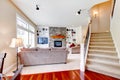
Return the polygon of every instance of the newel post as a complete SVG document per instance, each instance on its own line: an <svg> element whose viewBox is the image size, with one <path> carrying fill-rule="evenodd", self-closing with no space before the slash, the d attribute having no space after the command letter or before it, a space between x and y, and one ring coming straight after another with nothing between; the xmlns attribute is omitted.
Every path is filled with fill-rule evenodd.
<svg viewBox="0 0 120 80"><path fill-rule="evenodd" d="M80 52L81 50L80 55L80 70L84 72L85 70L85 60L84 47L84 43L79 44L81 45L81 49Z"/></svg>

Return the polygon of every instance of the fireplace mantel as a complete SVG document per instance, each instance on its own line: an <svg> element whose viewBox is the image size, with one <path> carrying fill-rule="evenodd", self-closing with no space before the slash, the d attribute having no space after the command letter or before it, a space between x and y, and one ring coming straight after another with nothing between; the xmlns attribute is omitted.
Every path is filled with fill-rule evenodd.
<svg viewBox="0 0 120 80"><path fill-rule="evenodd" d="M60 34L55 34L57 35L52 35L51 38L56 39L64 39L66 37L64 35Z"/></svg>

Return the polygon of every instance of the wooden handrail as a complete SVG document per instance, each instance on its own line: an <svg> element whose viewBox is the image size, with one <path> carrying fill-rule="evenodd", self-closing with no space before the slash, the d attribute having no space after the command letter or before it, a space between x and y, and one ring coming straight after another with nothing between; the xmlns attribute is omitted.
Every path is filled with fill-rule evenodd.
<svg viewBox="0 0 120 80"><path fill-rule="evenodd" d="M116 1L117 0L113 0L113 4L111 17L113 17L115 7Z"/></svg>
<svg viewBox="0 0 120 80"><path fill-rule="evenodd" d="M88 30L91 23L89 23L85 33L86 35L82 37L84 38L83 39L82 43L85 43L85 39L86 39Z"/></svg>

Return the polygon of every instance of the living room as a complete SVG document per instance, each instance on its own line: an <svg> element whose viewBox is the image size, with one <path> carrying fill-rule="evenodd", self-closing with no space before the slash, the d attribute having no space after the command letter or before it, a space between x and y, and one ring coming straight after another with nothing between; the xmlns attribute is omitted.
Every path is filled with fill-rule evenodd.
<svg viewBox="0 0 120 80"><path fill-rule="evenodd" d="M4 69L4 73L10 72L8 75L12 75L13 68L16 69L16 52L17 54L16 48L11 48L10 45L12 38L16 38L21 37L23 41L24 45L23 47L28 49L30 48L39 50L41 49L42 51L40 52L46 53L57 53L52 50L55 49L64 49L64 51L59 51L67 54L67 59L65 54L64 57L60 56L62 55L57 55L65 59L64 60L62 63L58 64L53 64L51 65L50 66L52 60L52 62L57 60L53 60L45 59L44 62L40 59L42 64L38 66L34 66L26 67L23 68L23 73L26 74L44 72L58 71L69 70L80 69L80 44L82 40L82 38L85 38L85 34L87 29L88 24L90 21L89 17L85 19L86 25L82 25L82 26L76 23L79 23L82 24L84 20L83 19L85 17L80 17L80 14L76 15L76 13L76 12L80 10L77 8L74 12L75 14L73 14L76 18L77 16L77 21L72 20L74 18L71 18L71 21L72 21L78 25L74 25L73 26L71 22L65 26L66 25L61 25L63 20L63 22L68 20L64 19L65 20L60 19L61 22L53 21L54 22L59 23L59 25L49 23L49 22L45 21L48 23L46 25L44 22L45 17L46 19L51 18L50 16L42 17L44 18L43 21L37 23L43 23L42 25L40 24L36 24L36 23L32 21L32 18L28 18L27 12L26 14L17 6L15 4L14 0L1 0L0 3L0 11L1 9L0 18L0 34L1 38L0 45L0 52L5 53L7 53L7 57L5 59ZM38 18L39 20L38 13L42 11L40 10L36 10L36 3L35 2L35 7L31 8L28 8L24 7L28 10L26 12L32 9L35 9L33 12L32 12L37 21ZM73 54L72 52L72 48L69 47L77 47L75 46L79 47L79 49L77 53ZM86 9L82 8L82 11L84 15L88 17L88 13ZM103 1L101 0L97 2L94 2L94 4L98 4L96 3L101 2ZM66 10L66 14L70 14L70 12ZM81 23L80 23L79 19L81 18L82 19ZM17 4L21 3L19 1L15 3ZM37 7L41 8L41 6L39 4ZM55 13L51 12L53 15L57 15ZM64 17L62 16L58 16L62 18ZM49 61L50 63L44 63ZM76 4L78 5L82 4L81 2L80 4ZM43 65L45 64L50 64L48 65ZM92 6L93 6L93 4L89 5ZM26 55L23 57L26 58ZM59 12L59 8L57 11ZM27 31L27 33L25 32L23 31ZM47 52L47 48L49 51ZM31 62L32 64L35 62ZM60 12L61 14L63 13L61 12ZM42 49L44 49L46 50L42 50ZM59 63L61 61L60 59ZM66 62L67 60L67 64ZM12 72L11 70L12 68ZM56 57L58 59L59 57L58 58Z"/></svg>
<svg viewBox="0 0 120 80"><path fill-rule="evenodd" d="M0 50L1 52L6 53L7 53L7 57L5 59L4 69L4 73L8 72L8 70L9 70L16 67L16 48L11 48L10 45L12 38L21 37L23 39L24 47L25 48L37 48L35 47L44 48L50 48L50 49L55 47L56 46L58 48L65 48L70 52L72 51L69 48L72 43L74 43L73 47L74 45L79 46L80 44L80 39L79 35L81 34L81 27L68 27L50 26L38 26L35 24L25 15L10 1L4 0L2 0L0 4L2 9L4 9L4 10L1 14L1 22L0 26L1 28L0 32L1 36L1 40L0 45L1 43ZM70 68L76 69L74 68L79 69L79 55L81 54L74 54L77 60L77 63L72 65L75 66ZM72 63L67 67L64 68L67 69L68 69L69 66L73 64ZM69 57L73 58L74 56L69 55ZM41 42L41 40L45 40L45 42ZM54 45L55 42L59 45L57 45ZM29 25L29 30L27 30L27 28ZM79 53L80 48L78 47L79 48L78 51ZM67 63L71 62L69 61L69 59ZM23 31L27 31L27 33ZM4 41L8 40L7 41L7 42ZM64 66L64 64L61 65ZM28 34L29 32L29 36L28 35ZM45 70L48 71L50 70ZM17 24L17 28L16 26ZM55 41L53 41L54 39ZM66 41L67 39L67 43ZM58 43L59 41L60 43ZM58 44L62 44L60 45ZM72 54L71 52L70 54ZM24 27L21 27L22 26ZM58 31L55 31L56 30ZM29 38L29 41L28 39Z"/></svg>

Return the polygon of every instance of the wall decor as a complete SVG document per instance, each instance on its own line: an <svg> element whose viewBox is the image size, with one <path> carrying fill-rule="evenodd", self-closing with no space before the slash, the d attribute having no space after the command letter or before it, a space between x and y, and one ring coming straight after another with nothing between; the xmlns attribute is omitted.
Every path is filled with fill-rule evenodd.
<svg viewBox="0 0 120 80"><path fill-rule="evenodd" d="M76 30L77 28L72 27L68 27L66 31L67 31L66 34L66 44L68 48L72 43L76 44Z"/></svg>
<svg viewBox="0 0 120 80"><path fill-rule="evenodd" d="M37 29L37 36L39 36L39 31Z"/></svg>

